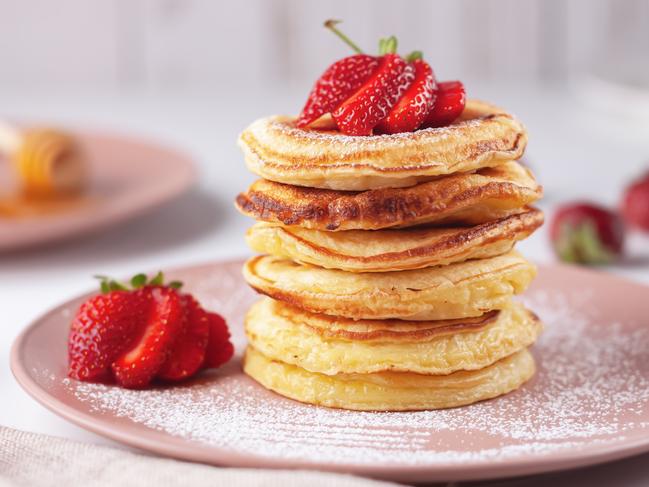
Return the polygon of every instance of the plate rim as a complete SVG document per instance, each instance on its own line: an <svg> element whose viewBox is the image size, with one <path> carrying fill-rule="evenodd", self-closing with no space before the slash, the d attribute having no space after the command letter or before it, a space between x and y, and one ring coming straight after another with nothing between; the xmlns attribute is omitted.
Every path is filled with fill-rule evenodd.
<svg viewBox="0 0 649 487"><path fill-rule="evenodd" d="M81 411L60 401L35 381L22 360L22 356L31 334L41 327L44 319L90 293L81 293L41 313L24 328L13 341L10 352L10 368L16 381L27 394L51 412L77 426L121 444L157 454L163 457L203 463L224 467L286 469L306 469L359 475L373 478L405 482L469 481L495 479L554 472L601 464L649 452L649 435L631 440L619 440L588 446L585 454L583 448L567 449L557 458L556 453L535 453L534 458L522 460L512 458L503 460L491 459L476 463L444 462L433 465L370 465L349 463L326 463L316 460L279 458L249 453L238 453L225 448L170 435L147 427L147 437L110 427L90 413ZM556 267L590 276L604 277L613 281L649 288L644 284L600 271L557 263L545 263L538 266L547 270ZM222 266L242 263L246 259L234 258L169 268L168 272L189 271L207 266ZM160 440L165 437L189 444L185 449Z"/></svg>

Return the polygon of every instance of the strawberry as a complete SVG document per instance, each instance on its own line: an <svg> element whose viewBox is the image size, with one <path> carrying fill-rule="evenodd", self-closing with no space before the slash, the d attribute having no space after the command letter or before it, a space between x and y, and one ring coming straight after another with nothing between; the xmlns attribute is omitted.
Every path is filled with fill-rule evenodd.
<svg viewBox="0 0 649 487"><path fill-rule="evenodd" d="M466 94L464 85L459 81L438 82L435 101L423 124L424 127L439 127L448 125L460 116L464 110L466 99Z"/></svg>
<svg viewBox="0 0 649 487"><path fill-rule="evenodd" d="M370 135L373 130L384 133L395 133L413 131L421 126L434 127L449 124L461 114L465 105L465 91L461 82L444 82L436 88L433 70L422 58L421 52L416 51L409 56L407 62L396 54L397 40L393 37L381 39L379 43L379 57L368 56L335 26L340 22L329 20L324 24L353 49L358 54L343 59L330 66L315 84L296 123L297 127L305 127L325 114L330 113L340 132L349 135Z"/></svg>
<svg viewBox="0 0 649 487"><path fill-rule="evenodd" d="M555 214L551 223L550 236L557 255L562 261L586 264L603 264L610 263L622 254L624 237L624 228L621 220L618 215L602 207L586 203L573 203L560 208Z"/></svg>
<svg viewBox="0 0 649 487"><path fill-rule="evenodd" d="M380 59L379 66L358 90L335 110L332 115L340 131L349 135L370 135L373 129L382 119L386 117L391 109L395 104L395 95L401 90L408 86L408 78L404 74L407 64L401 57L389 51Z"/></svg>
<svg viewBox="0 0 649 487"><path fill-rule="evenodd" d="M227 362L233 356L234 350L233 346L229 339L230 335L228 328L224 319L219 314L213 313L207 313L209 321L210 331L209 338L205 360L203 364L203 368L215 368L220 366Z"/></svg>
<svg viewBox="0 0 649 487"><path fill-rule="evenodd" d="M210 334L210 321L207 312L203 310L195 299L191 295L185 294L181 296L185 317L185 327L178 338L168 358L157 373L157 377L164 380L176 381L184 379L193 375L199 370L205 361L206 351Z"/></svg>
<svg viewBox="0 0 649 487"><path fill-rule="evenodd" d="M376 131L384 133L390 133L410 132L416 130L423 122L434 103L436 86L434 75L430 65L421 58L421 52L416 52L407 57L410 61L409 67L413 74L413 81L403 93L399 93L394 105L386 117L376 127Z"/></svg>
<svg viewBox="0 0 649 487"><path fill-rule="evenodd" d="M69 374L72 378L85 381L104 381L110 378L110 367L113 361L131 346L133 334L140 328L140 324L149 312L150 300L142 293L137 293L121 290L115 290L107 293L93 296L81 305L72 323L68 339Z"/></svg>
<svg viewBox="0 0 649 487"><path fill-rule="evenodd" d="M92 297L81 306L72 323L68 341L69 375L74 378L87 381L109 381L113 379L121 386L129 388L143 388L156 378L175 381L191 376L202 368L220 366L232 357L233 350L226 323L217 314L205 312L190 294L181 294L178 290L182 284L176 281L164 285L162 272L150 280L143 274L136 275L131 281L131 288L101 276L102 294Z"/></svg>
<svg viewBox="0 0 649 487"><path fill-rule="evenodd" d="M151 301L150 311L141 324L132 345L113 362L112 368L117 384L127 388L141 388L147 386L157 374L167 360L177 339L181 334L186 323L187 318L182 306L182 300L177 290L171 288L147 286L141 290L136 291L147 295Z"/></svg>
<svg viewBox="0 0 649 487"><path fill-rule="evenodd" d="M362 54L358 54L341 59L330 66L320 77L315 84L296 123L297 127L304 127L315 121L325 114L336 110L340 104L352 95L369 77L379 64L377 57Z"/></svg>
<svg viewBox="0 0 649 487"><path fill-rule="evenodd" d="M626 189L622 204L622 212L625 219L628 224L641 230L649 232L649 173L642 178L634 182Z"/></svg>

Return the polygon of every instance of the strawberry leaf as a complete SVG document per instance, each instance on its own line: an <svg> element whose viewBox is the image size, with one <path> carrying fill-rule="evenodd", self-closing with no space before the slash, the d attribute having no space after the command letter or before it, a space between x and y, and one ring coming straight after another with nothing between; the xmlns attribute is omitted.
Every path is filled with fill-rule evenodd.
<svg viewBox="0 0 649 487"><path fill-rule="evenodd" d="M133 276L130 282L132 287L135 289L140 288L146 285L147 279L147 278L146 274L141 273L134 276Z"/></svg>
<svg viewBox="0 0 649 487"><path fill-rule="evenodd" d="M164 282L164 276L162 272L163 271L159 271L149 282L148 284L152 286L162 286Z"/></svg>

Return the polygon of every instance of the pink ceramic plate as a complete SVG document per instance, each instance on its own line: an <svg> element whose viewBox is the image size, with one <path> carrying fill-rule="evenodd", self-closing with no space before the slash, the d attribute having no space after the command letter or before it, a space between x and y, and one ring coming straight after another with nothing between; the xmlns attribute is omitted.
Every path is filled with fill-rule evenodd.
<svg viewBox="0 0 649 487"><path fill-rule="evenodd" d="M41 211L27 210L23 216L9 216L0 210L0 251L21 248L71 237L101 229L139 215L176 197L189 188L195 179L192 162L187 156L169 148L127 137L95 133L77 132L76 136L88 156L90 179L89 187L83 197L75 202L55 204L54 209ZM13 204L0 200L0 206Z"/></svg>
<svg viewBox="0 0 649 487"><path fill-rule="evenodd" d="M55 308L26 329L13 345L11 364L17 380L38 401L70 421L115 440L164 455L221 465L255 467L313 468L408 481L466 480L521 475L581 466L617 459L649 450L649 324L647 316L649 288L603 274L562 266L542 266L539 277L524 299L546 322L546 331L534 349L540 367L536 377L519 391L501 398L453 410L400 413L373 413L336 410L305 405L269 393L242 374L240 360L245 342L242 330L242 316L254 298L240 276L240 261L180 269L169 275L182 280L206 306L224 313L231 327L237 349L237 358L224 368L181 386L132 392L109 386L79 383L66 378L66 336L70 319L83 297Z"/></svg>

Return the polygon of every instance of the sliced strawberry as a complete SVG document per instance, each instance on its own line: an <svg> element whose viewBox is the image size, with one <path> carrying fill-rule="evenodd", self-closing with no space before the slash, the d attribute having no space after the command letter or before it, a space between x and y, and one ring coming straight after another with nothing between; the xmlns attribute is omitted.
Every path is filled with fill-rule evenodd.
<svg viewBox="0 0 649 487"><path fill-rule="evenodd" d="M466 101L466 92L463 84L459 81L438 82L435 102L432 108L429 112L423 124L424 127L439 127L449 125L462 114Z"/></svg>
<svg viewBox="0 0 649 487"><path fill-rule="evenodd" d="M133 334L140 330L140 324L149 312L150 300L141 293L125 291L113 291L92 297L82 304L72 323L68 340L69 376L78 380L89 381L106 380L110 378L110 367L113 361L131 346Z"/></svg>
<svg viewBox="0 0 649 487"><path fill-rule="evenodd" d="M226 323L222 316L216 313L207 313L210 326L210 331L209 338L205 360L203 364L203 368L216 368L221 366L231 359L234 353L234 348L230 340L230 334Z"/></svg>
<svg viewBox="0 0 649 487"><path fill-rule="evenodd" d="M195 299L190 295L184 294L181 299L184 311L186 315L185 326L174 345L169 357L158 372L157 377L164 380L175 381L181 380L191 376L199 370L204 362L210 333L210 326L207 312L203 310Z"/></svg>
<svg viewBox="0 0 649 487"><path fill-rule="evenodd" d="M408 64L398 54L389 53L382 56L378 67L358 90L335 110L332 115L340 131L349 135L370 135L373 129L389 112L396 102L395 98L408 80L402 76Z"/></svg>
<svg viewBox="0 0 649 487"><path fill-rule="evenodd" d="M147 386L156 375L166 361L176 340L185 326L184 321L185 317L179 293L175 289L164 287L153 287L149 286L134 292L147 294L151 302L150 311L141 324L137 334L130 347L112 363L112 368L117 384L127 388L141 388Z"/></svg>
<svg viewBox="0 0 649 487"><path fill-rule="evenodd" d="M435 98L436 85L432 67L422 59L414 59L408 66L414 74L412 83L401 93L397 95L397 101L388 114L376 127L377 132L392 134L392 133L409 132L416 130L423 122L433 105Z"/></svg>
<svg viewBox="0 0 649 487"><path fill-rule="evenodd" d="M378 58L364 54L358 54L341 59L330 66L320 77L315 84L296 123L297 127L304 127L315 121L323 115L333 111L359 88L368 79L379 63Z"/></svg>

